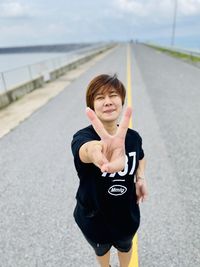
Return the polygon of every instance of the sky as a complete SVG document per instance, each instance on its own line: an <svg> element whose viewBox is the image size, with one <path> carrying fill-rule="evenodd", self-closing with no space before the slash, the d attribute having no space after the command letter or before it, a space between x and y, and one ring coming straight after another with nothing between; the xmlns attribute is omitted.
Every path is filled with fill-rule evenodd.
<svg viewBox="0 0 200 267"><path fill-rule="evenodd" d="M170 46L172 42L172 27L174 19L175 5L177 2L176 22L174 44L175 47L195 48L200 50L200 0L92 0L0 0L0 47L22 46L31 45L49 44L70 43L80 43L112 41L127 41L131 39L143 42L150 42L167 46Z"/></svg>

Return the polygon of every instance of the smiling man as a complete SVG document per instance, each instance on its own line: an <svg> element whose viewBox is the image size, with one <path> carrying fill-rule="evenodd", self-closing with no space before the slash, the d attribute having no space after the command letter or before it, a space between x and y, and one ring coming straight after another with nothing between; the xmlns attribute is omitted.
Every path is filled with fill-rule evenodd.
<svg viewBox="0 0 200 267"><path fill-rule="evenodd" d="M147 188L144 176L145 160L142 145L142 139L138 133L128 127L132 111L128 106L125 111L122 120L118 125L119 116L121 115L126 93L124 85L118 79L116 75L112 76L104 74L96 77L89 83L86 95L86 102L88 107L86 113L92 124L76 133L73 137L72 144L72 150L74 157L74 162L80 181L76 197L77 203L74 212L74 217L76 222L83 233L86 239L93 248L97 256L98 261L101 267L108 267L110 259L110 249L113 245L118 251L120 267L128 267L130 260L132 251L132 240L139 227L140 219L139 201L145 199L147 195Z"/></svg>

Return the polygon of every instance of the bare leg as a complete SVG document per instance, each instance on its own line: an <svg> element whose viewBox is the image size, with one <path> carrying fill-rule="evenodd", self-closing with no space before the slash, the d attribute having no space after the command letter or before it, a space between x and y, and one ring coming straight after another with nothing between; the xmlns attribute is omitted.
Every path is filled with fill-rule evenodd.
<svg viewBox="0 0 200 267"><path fill-rule="evenodd" d="M120 264L120 267L128 267L130 262L132 252L132 248L129 252L122 252L118 251L118 256Z"/></svg>
<svg viewBox="0 0 200 267"><path fill-rule="evenodd" d="M99 263L101 267L109 267L110 255L110 249L105 255L101 256L96 256Z"/></svg>

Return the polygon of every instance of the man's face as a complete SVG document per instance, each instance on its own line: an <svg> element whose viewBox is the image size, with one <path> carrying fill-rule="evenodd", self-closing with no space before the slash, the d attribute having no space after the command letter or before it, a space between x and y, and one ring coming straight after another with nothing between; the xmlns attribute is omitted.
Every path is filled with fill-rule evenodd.
<svg viewBox="0 0 200 267"><path fill-rule="evenodd" d="M113 122L117 121L119 117L122 110L122 101L120 96L114 88L110 88L109 90L105 92L101 92L97 93L94 99L94 110L98 118L103 122Z"/></svg>

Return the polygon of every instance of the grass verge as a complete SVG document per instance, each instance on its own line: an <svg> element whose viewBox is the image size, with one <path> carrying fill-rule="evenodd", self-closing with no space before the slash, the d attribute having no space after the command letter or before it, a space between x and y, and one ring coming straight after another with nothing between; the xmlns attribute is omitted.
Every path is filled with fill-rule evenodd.
<svg viewBox="0 0 200 267"><path fill-rule="evenodd" d="M173 51L169 49L156 46L152 45L147 45L150 47L160 51L171 55L175 57L179 58L183 60L189 61L193 63L197 63L200 62L200 57L195 56L191 54L186 54L182 52L174 51Z"/></svg>

